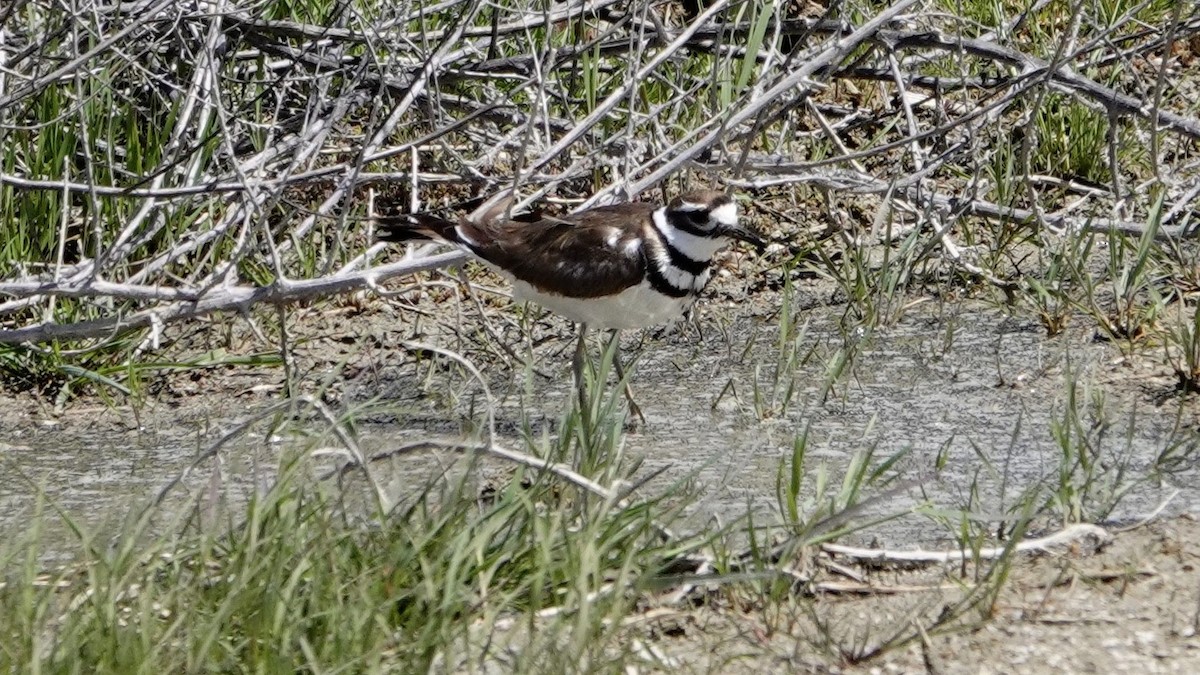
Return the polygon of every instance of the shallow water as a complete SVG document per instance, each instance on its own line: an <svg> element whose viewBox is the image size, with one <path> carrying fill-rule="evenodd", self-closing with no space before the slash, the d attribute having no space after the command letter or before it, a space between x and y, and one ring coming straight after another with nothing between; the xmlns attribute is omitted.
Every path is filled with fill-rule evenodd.
<svg viewBox="0 0 1200 675"><path fill-rule="evenodd" d="M799 345L791 402L781 403L786 385L771 377L780 352L774 320L739 320L740 331L707 329L701 340L693 331L645 342L639 356L633 386L649 424L624 436L623 457L642 460L639 477L663 471L641 490L650 493L687 478L700 497L687 516L696 527L711 519L727 522L750 508L767 521L776 516L776 477L794 442L807 428L810 477L822 463L836 484L855 453L873 447L875 462L904 451L893 471L922 485L871 505L869 514L900 512L925 500L947 509L968 508L981 521L1010 520L1024 490L1055 484L1062 453L1051 429L1066 418L1071 381L1075 383L1075 406L1100 479L1130 490L1111 513L1086 501L1084 515L1129 520L1148 513L1178 489L1166 512L1200 512L1194 430L1189 411L1162 381L1114 364L1116 349L1079 334L1046 339L1039 328L983 308L951 315L913 312L892 326L870 332L841 330L836 317L810 318ZM184 417L153 414L126 429L31 424L0 439L0 532L21 532L36 509L38 491L85 524L111 524L142 505L252 408L235 400L225 400ZM428 434L454 435L484 427L480 387L462 372L429 370L397 361L346 385L346 406L370 399L396 402L390 413L362 415L357 429L364 452L373 453ZM510 447L523 448L519 429L552 434L573 390L569 380L569 351L560 344L543 347L537 363L553 375L526 383L509 368L487 368L500 436ZM268 485L281 455L307 441L301 437L266 439L268 431L259 430L235 442L188 479L186 488L234 502ZM873 538L890 545L937 544L948 530L925 516L912 516L872 531ZM419 457L391 463L388 484L400 494L445 471L452 457ZM1171 475L1153 471L1154 459L1171 446L1187 451ZM826 374L847 344L857 350L849 368L837 379ZM454 392L453 402L431 404L421 391Z"/></svg>
<svg viewBox="0 0 1200 675"><path fill-rule="evenodd" d="M870 332L839 329L837 317L812 314L798 339L801 362L794 370L794 393L784 406L786 385L771 376L780 351L775 319L740 321L741 331L705 329L702 340L692 331L643 344L633 383L648 425L625 435L623 456L644 461L638 476L663 471L643 489L653 491L688 478L701 496L688 517L697 527L710 518L726 521L751 509L770 520L778 514L776 487L781 462L790 457L795 439L807 431L810 477L822 463L838 484L855 454L871 448L875 462L903 452L894 472L921 485L871 506L867 513L897 513L923 502L947 509L968 509L978 521L1010 522L1029 491L1040 486L1043 500L1057 491L1063 453L1053 429L1071 428L1071 444L1087 447L1086 456L1096 467L1080 512L1083 517L1127 521L1150 513L1174 493L1165 513L1200 512L1200 488L1196 488L1197 437L1189 408L1164 380L1116 363L1119 353L1113 346L1079 333L1047 339L1038 325L1016 321L988 308L946 314L931 309L911 312L896 324ZM532 397L511 373L488 372L490 389L499 401L496 428L516 446L517 429L532 427L534 436L551 429L572 395L566 354L544 354L536 361L555 375L550 381L536 377ZM921 515L893 522L871 534L880 541L935 543L946 537L946 528ZM364 384L356 396L400 399L415 388L414 377L397 367ZM464 378L457 410L460 427L482 427L482 414L470 414L469 391L481 389ZM1155 470L1154 459L1173 446L1183 457L1170 474ZM369 426L364 442L385 448L395 425ZM826 374L848 343L856 351L847 370L833 380ZM445 433L454 415L419 421L431 433Z"/></svg>
<svg viewBox="0 0 1200 675"><path fill-rule="evenodd" d="M774 503L776 472L797 437L807 430L810 468L825 461L837 481L855 453L872 447L876 462L903 451L898 473L923 484L923 495L914 490L879 507L900 509L922 497L942 507L967 508L972 485L979 493L971 510L985 520L1012 520L1011 509L1023 503L1022 492L1036 485L1051 486L1058 480L1062 450L1051 430L1066 423L1068 409L1077 410L1093 461L1109 468L1095 472L1121 489L1138 480L1110 514L1100 503L1085 502L1085 515L1126 521L1150 512L1179 487L1168 512L1200 510L1195 467L1195 432L1176 428L1179 402L1172 395L1160 406L1127 378L1112 378L1112 347L1085 338L1046 340L1040 330L984 311L959 320L917 316L860 338L853 367L822 400L827 363L843 342L831 338L800 371L793 404L777 418L759 422L748 399L755 376L753 362L726 364L719 377L732 380L744 401L708 413L716 388L697 387L697 379L660 376L654 387L654 402L642 406L653 422L646 433L630 436L629 452L645 454L649 471L668 463L678 470L697 469L705 489L704 505L713 513L725 513L747 504L770 511ZM880 540L929 541L939 537L930 520L919 518L893 524L875 534ZM1153 471L1154 458L1172 445L1190 448L1191 466L1169 477ZM638 378L668 371L651 356ZM706 413L688 420L671 402ZM809 327L809 335L834 336L838 331ZM770 352L771 346L763 344L755 352ZM1119 466L1127 473L1116 480ZM1068 396L1074 383L1074 403Z"/></svg>

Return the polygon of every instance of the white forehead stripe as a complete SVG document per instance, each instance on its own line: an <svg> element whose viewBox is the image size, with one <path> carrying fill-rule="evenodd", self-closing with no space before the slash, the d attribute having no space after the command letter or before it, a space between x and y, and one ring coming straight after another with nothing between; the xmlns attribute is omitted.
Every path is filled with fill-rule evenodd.
<svg viewBox="0 0 1200 675"><path fill-rule="evenodd" d="M737 225L738 221L737 216L737 207L735 202L729 202L711 210L710 219L723 225L731 227Z"/></svg>
<svg viewBox="0 0 1200 675"><path fill-rule="evenodd" d="M679 211L704 211L708 209L710 205L697 203L686 201L682 201L673 209Z"/></svg>

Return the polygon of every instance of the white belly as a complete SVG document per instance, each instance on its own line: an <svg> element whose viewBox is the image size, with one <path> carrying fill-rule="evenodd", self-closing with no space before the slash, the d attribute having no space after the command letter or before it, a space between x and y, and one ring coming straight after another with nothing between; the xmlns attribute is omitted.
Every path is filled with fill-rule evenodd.
<svg viewBox="0 0 1200 675"><path fill-rule="evenodd" d="M636 329L679 320L696 296L690 295L681 298L673 298L657 292L645 281L616 295L585 299L573 298L541 292L526 282L513 280L514 298L534 302L573 321L584 323L591 327L613 329Z"/></svg>

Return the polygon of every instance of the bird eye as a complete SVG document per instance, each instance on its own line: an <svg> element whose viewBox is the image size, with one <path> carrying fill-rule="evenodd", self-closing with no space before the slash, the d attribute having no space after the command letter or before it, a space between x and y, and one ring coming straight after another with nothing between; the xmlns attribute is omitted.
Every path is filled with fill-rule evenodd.
<svg viewBox="0 0 1200 675"><path fill-rule="evenodd" d="M688 220L693 224L697 226L706 228L710 226L709 215L707 211L691 211L687 213Z"/></svg>

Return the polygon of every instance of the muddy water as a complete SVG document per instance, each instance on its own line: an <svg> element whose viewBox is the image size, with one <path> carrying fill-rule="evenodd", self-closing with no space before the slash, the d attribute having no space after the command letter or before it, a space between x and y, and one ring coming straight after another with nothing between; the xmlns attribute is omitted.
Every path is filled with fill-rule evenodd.
<svg viewBox="0 0 1200 675"><path fill-rule="evenodd" d="M697 470L710 513L731 513L738 505L772 511L777 470L797 436L807 432L810 469L824 462L837 481L855 453L872 448L876 462L903 452L896 472L923 485L871 509L876 513L899 511L925 500L944 508L966 508L985 521L1013 520L1011 511L1025 501L1021 494L1039 485L1047 496L1059 482L1063 432L1074 409L1078 423L1070 438L1095 463L1093 498L1081 500L1084 517L1129 520L1150 512L1179 489L1167 511L1200 511L1200 482L1196 481L1197 437L1167 380L1143 377L1114 361L1117 351L1082 334L1047 340L1038 326L1013 321L993 312L983 311L964 316L912 316L889 328L864 333L811 322L807 333L816 346L811 358L798 369L793 403L763 421L753 402L754 380L769 399L773 380L769 365L778 350L767 333L755 344L754 359L708 368L694 367L695 377L671 377L676 362L650 351L638 376L654 380L653 401L642 406L652 423L646 433L630 436L628 451L645 455L647 471L669 464L676 471ZM902 519L872 534L883 542L932 542L944 533L926 517ZM829 366L848 345L857 351L849 369L827 388ZM738 400L724 399L710 412L718 387L697 385L713 375L737 388ZM1181 457L1170 474L1159 470L1154 459L1172 447ZM1111 511L1107 508L1114 490L1127 491ZM679 414L680 407L704 413L694 418Z"/></svg>
<svg viewBox="0 0 1200 675"><path fill-rule="evenodd" d="M0 532L8 543L35 537L48 560L69 556L84 543L73 531L77 526L86 538L95 538L100 542L124 528L132 528L153 499L189 466L215 438L218 430L213 424L198 428L172 418L137 419L110 409L68 413L91 419L91 423L58 423L50 416L35 415L32 421L0 433ZM180 488L166 493L164 517L157 519L159 528L186 514L195 497L209 511L245 501L251 490L267 488L276 474L275 456L279 445L250 433L245 440L185 477ZM59 512L72 521L55 517Z"/></svg>
<svg viewBox="0 0 1200 675"><path fill-rule="evenodd" d="M1094 466L1098 498L1084 501L1084 516L1130 519L1149 512L1178 489L1166 512L1200 512L1193 415L1162 375L1119 363L1117 349L1078 332L1048 340L1037 326L1008 318L989 308L913 311L889 327L867 331L845 328L839 318L811 311L792 366L778 378L773 374L781 353L776 319L749 317L721 330L719 326L646 341L635 370L635 390L649 424L625 436L623 455L643 461L639 475L663 472L643 490L651 491L687 478L700 497L687 516L696 526L712 519L725 522L750 508L769 518L775 512L776 473L797 437L807 429L809 467L825 466L836 483L856 452L872 447L876 461L903 451L895 472L922 485L870 506L876 515L904 510L926 501L947 509L967 508L982 521L1010 520L1023 491L1057 484L1062 452L1053 432L1074 408ZM39 488L61 508L86 523L112 523L149 498L254 406L225 397L180 415L157 413L137 420L114 410L96 413L117 420L108 426L29 424L0 437L0 532L18 532L29 523ZM371 453L429 433L454 434L483 426L477 386L459 374L388 363L345 385L344 402L352 406L371 398L397 403L391 413L365 417L358 428L364 450ZM489 386L498 398L497 427L512 447L521 447L518 429L551 434L570 395L568 356L557 342L537 354L539 367L552 373L525 386L508 368L487 368ZM302 442L297 438L266 439L264 433L239 440L188 480L190 489L232 495L234 502L268 483L278 455ZM918 514L873 532L882 543L934 545L947 529ZM400 492L444 470L451 457L406 460L387 483ZM1182 458L1168 475L1156 470L1154 459L1172 447ZM432 403L418 391L455 391L454 403ZM1108 490L1129 490L1113 511L1104 508ZM828 375L848 349L853 353L840 377Z"/></svg>
<svg viewBox="0 0 1200 675"><path fill-rule="evenodd" d="M1194 409L1175 393L1169 373L1145 360L1124 361L1116 347L1081 331L1048 339L1038 324L1018 321L987 307L945 309L926 306L910 312L891 326L868 331L845 326L841 317L817 311L805 313L796 335L793 365L778 379L774 374L781 352L777 319L748 317L724 328L708 323L699 337L694 330L645 342L639 353L634 386L648 425L624 436L623 457L642 460L640 475L661 474L643 489L652 492L687 478L700 497L687 516L696 527L711 519L725 522L750 509L769 521L777 514L776 482L781 463L790 456L796 438L807 432L810 479L822 465L837 484L856 454L869 449L877 462L902 453L893 473L920 486L871 504L865 515L884 515L926 506L925 510L873 530L869 537L883 543L936 545L948 536L947 527L924 514L932 508L969 511L978 523L1010 522L1033 490L1038 504L1072 492L1061 488L1064 443L1081 449L1093 470L1069 472L1079 501L1051 508L1056 515L1074 508L1078 518L1128 521L1152 512L1173 494L1165 513L1200 512L1196 464L1200 455ZM558 415L574 394L561 342L534 356L550 377L533 379L532 389L503 369L486 370L491 393L498 398L496 427L519 448L518 429L554 434ZM410 417L401 425L439 434L483 426L476 386L464 376L446 387L459 393L452 413ZM349 398L402 400L419 387L417 377L396 366L351 389ZM395 423L365 427L364 442L377 450L394 445ZM1170 451L1179 457L1167 470L1155 459ZM848 351L847 366L837 377L829 375Z"/></svg>
<svg viewBox="0 0 1200 675"><path fill-rule="evenodd" d="M1195 413L1176 393L1166 372L1149 372L1146 362L1120 360L1119 350L1083 331L1048 339L1037 324L1015 320L989 308L927 309L911 312L891 327L867 331L844 327L839 317L809 313L799 340L793 378L773 376L780 357L779 334L775 319L747 320L739 331L704 330L702 339L692 333L648 343L640 353L634 386L648 426L625 436L624 456L643 459L642 474L664 471L648 490L690 477L701 498L689 515L697 525L710 518L726 520L751 508L769 518L777 512L776 481L781 462L790 455L796 438L807 431L809 469L824 465L836 483L857 452L871 449L876 462L902 452L895 473L922 486L873 505L867 512L882 516L923 504L970 511L979 522L1011 521L1029 491L1037 489L1041 501L1060 493L1063 442L1085 448L1093 479L1078 507L1082 517L1126 521L1148 514L1173 494L1165 512L1200 512ZM913 515L871 533L880 542L935 544L947 531L924 515ZM519 428L533 406L502 378L491 378L492 391L503 399L497 414L499 428ZM543 409L559 411L573 393L563 364L558 380L540 386L536 396ZM397 376L390 393L386 382L376 392L399 397L409 383ZM840 377L828 375L848 349L854 353ZM1179 456L1166 473L1155 459L1169 451ZM1088 472L1071 473L1077 485ZM538 428L537 412L526 423ZM788 385L795 389L785 404Z"/></svg>

